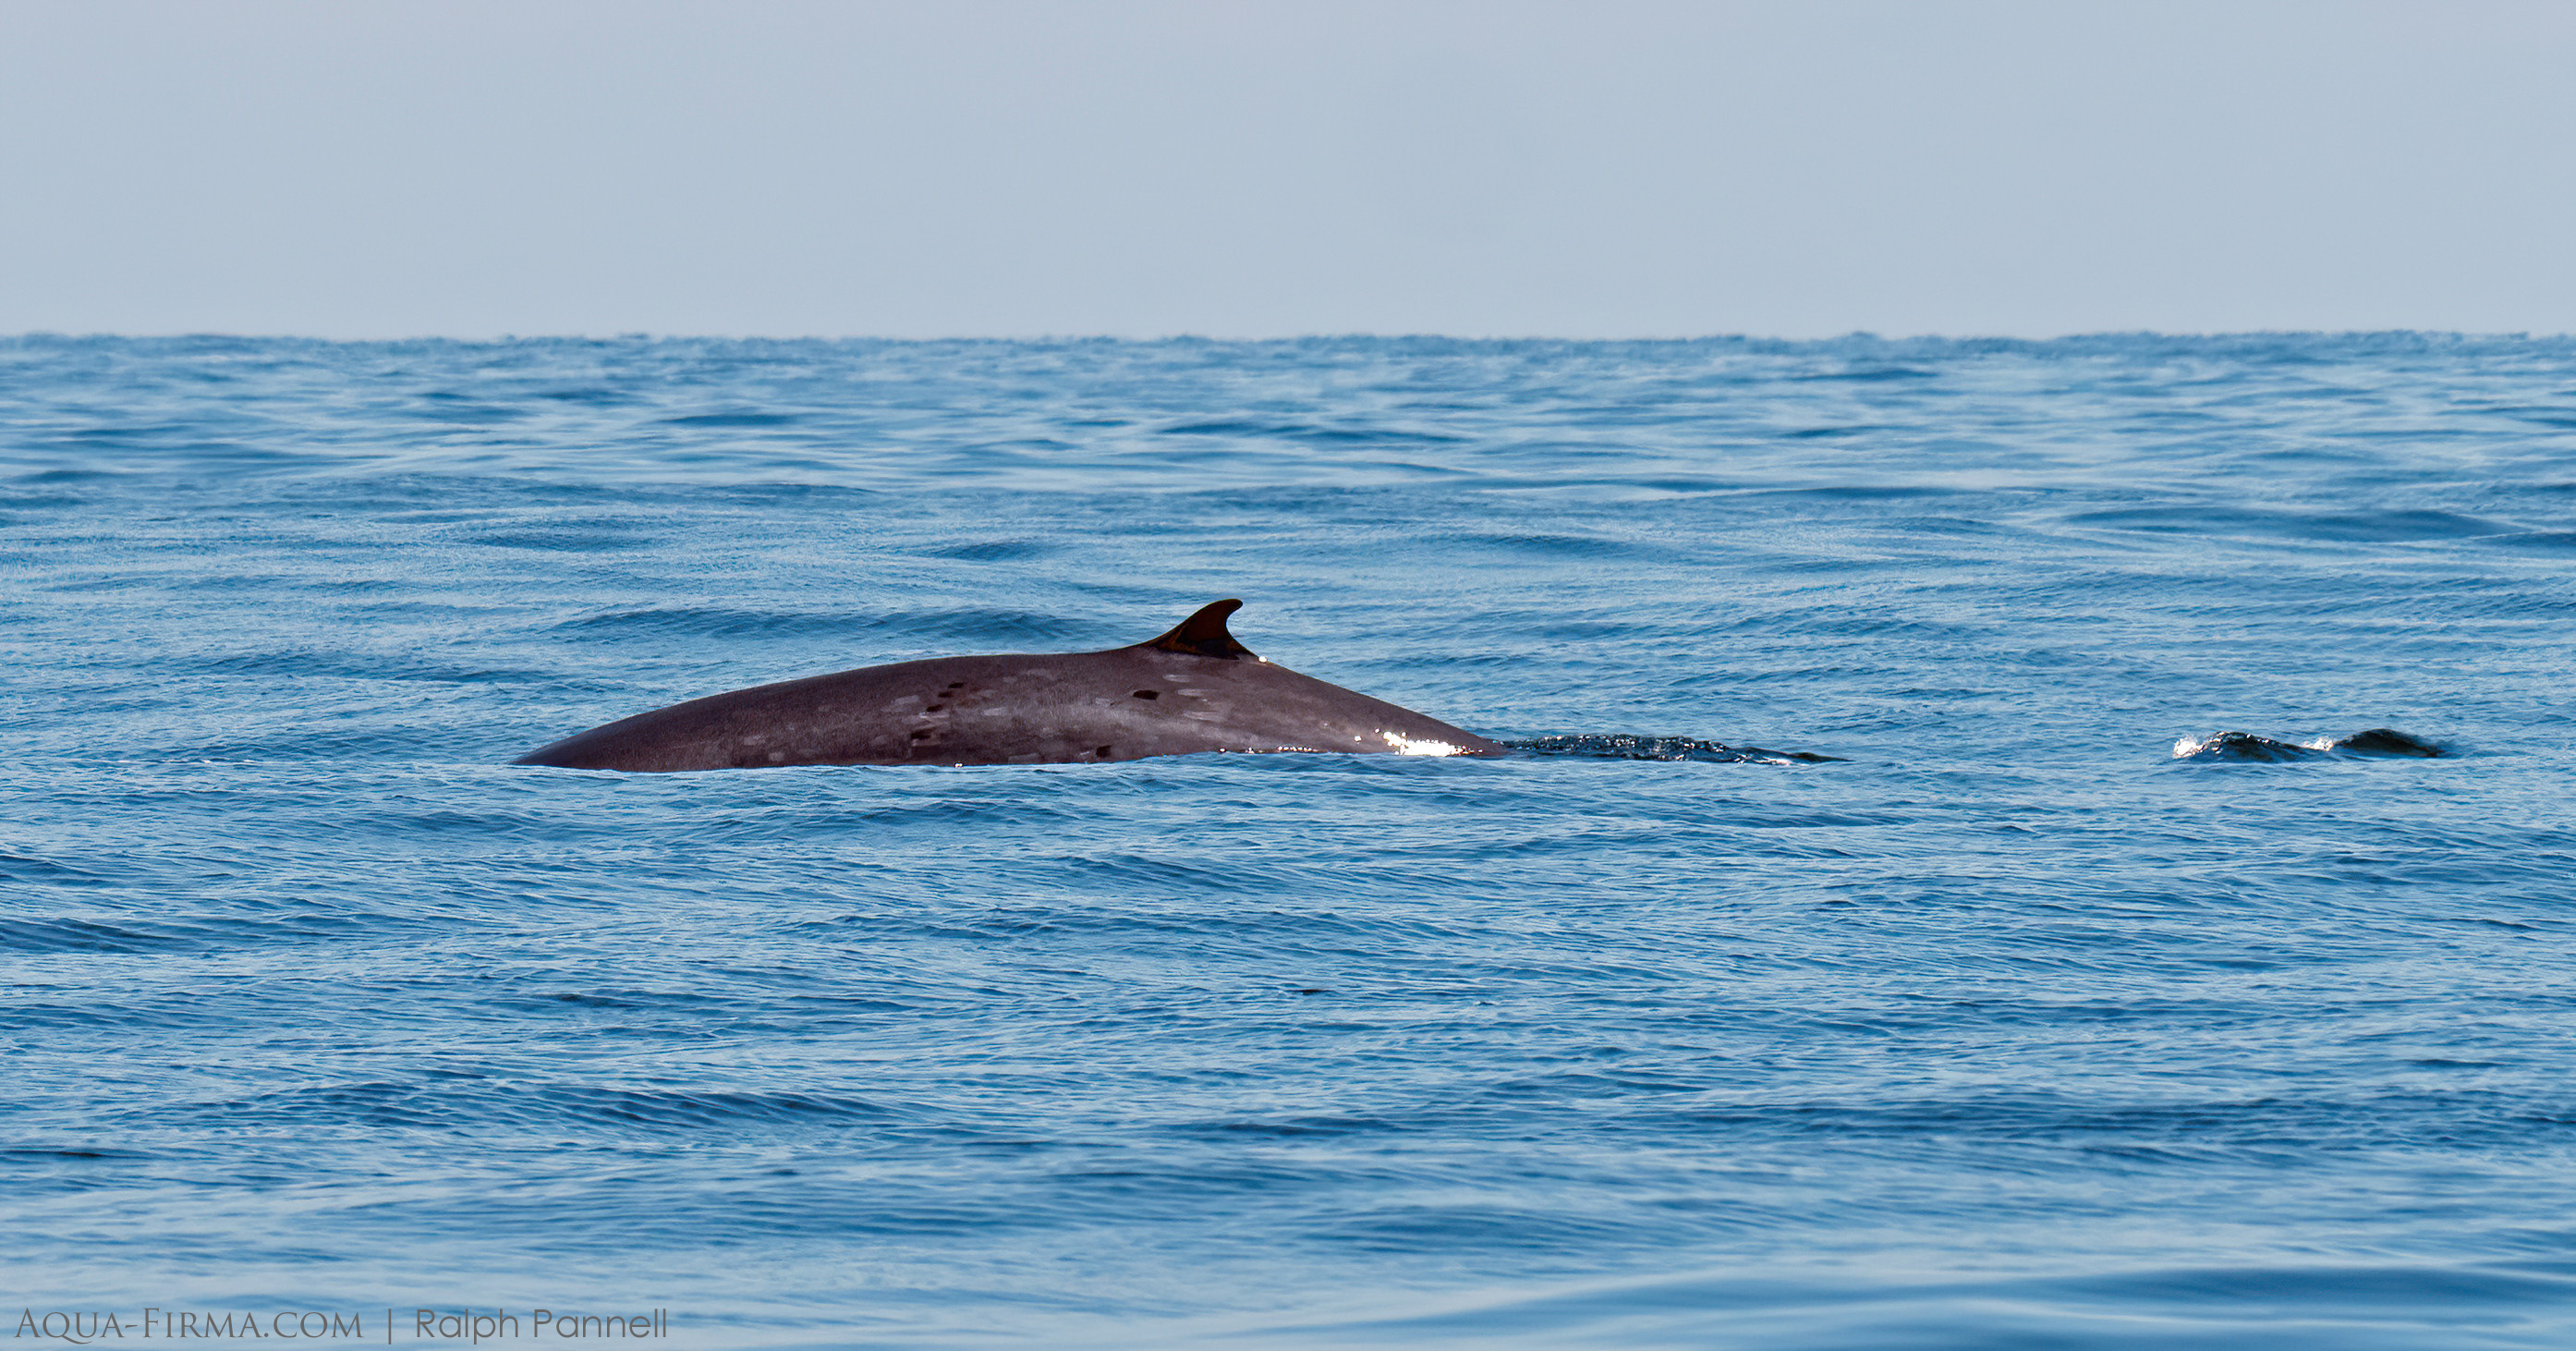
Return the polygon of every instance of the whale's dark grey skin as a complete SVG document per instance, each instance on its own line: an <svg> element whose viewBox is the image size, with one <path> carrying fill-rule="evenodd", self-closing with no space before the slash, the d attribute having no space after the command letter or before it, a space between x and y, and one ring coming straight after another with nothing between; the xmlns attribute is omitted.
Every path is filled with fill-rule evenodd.
<svg viewBox="0 0 2576 1351"><path fill-rule="evenodd" d="M2221 733L2207 737L2181 737L2172 753L2176 760L2278 763L2321 758L2366 757L2389 758L2439 758L2453 753L2441 745L2393 728L2370 728L2348 736L2294 744L2238 731Z"/></svg>
<svg viewBox="0 0 2576 1351"><path fill-rule="evenodd" d="M1232 639L1224 621L1243 602L1229 598L1208 605L1160 638L1130 647L1080 654L970 656L898 663L779 683L697 699L594 728L537 750L514 764L629 771L679 771L828 764L1019 764L1103 762L1206 752L1326 752L1495 755L1506 748L1453 725L1269 664Z"/></svg>

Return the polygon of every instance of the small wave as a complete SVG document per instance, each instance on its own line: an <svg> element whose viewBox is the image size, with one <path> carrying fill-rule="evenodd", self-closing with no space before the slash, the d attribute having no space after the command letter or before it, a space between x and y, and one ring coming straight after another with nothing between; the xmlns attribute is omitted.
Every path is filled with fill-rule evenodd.
<svg viewBox="0 0 2576 1351"><path fill-rule="evenodd" d="M842 613L802 613L705 607L625 610L564 620L551 626L558 632L631 633L657 637L672 635L729 638L753 636L791 636L840 633L857 627L865 621Z"/></svg>
<svg viewBox="0 0 2576 1351"><path fill-rule="evenodd" d="M1657 551L1618 540L1597 537L1533 532L1513 534L1499 533L1468 533L1450 537L1467 546L1544 558L1566 558L1581 559L1641 556L1652 557Z"/></svg>
<svg viewBox="0 0 2576 1351"><path fill-rule="evenodd" d="M492 425L519 420L528 415L526 410L492 403L474 396L450 391L432 391L419 395L425 407L388 409L388 416L452 423Z"/></svg>
<svg viewBox="0 0 2576 1351"><path fill-rule="evenodd" d="M570 1117L631 1126L702 1129L757 1122L886 1120L900 1114L880 1104L856 1098L797 1092L640 1090L560 1084L541 1095Z"/></svg>
<svg viewBox="0 0 2576 1351"><path fill-rule="evenodd" d="M1041 540L1015 539L971 542L927 550L925 556L966 561L1010 561L1043 557L1056 551L1055 546Z"/></svg>
<svg viewBox="0 0 2576 1351"><path fill-rule="evenodd" d="M2304 1351L2361 1346L2539 1346L2564 1327L2576 1285L2555 1271L2443 1265L2315 1266L2252 1263L2228 1268L2137 1268L2014 1277L1961 1274L1859 1285L1828 1274L1783 1272L1764 1280L1725 1275L1639 1281L1508 1287L1424 1312L1278 1326L1271 1330L1309 1343L1356 1347L1443 1345L1743 1345L1961 1347L2259 1346ZM2460 1335L2463 1328L2513 1329L2491 1339ZM1746 1338L1746 1327L1793 1331Z"/></svg>
<svg viewBox="0 0 2576 1351"><path fill-rule="evenodd" d="M2400 542L2497 535L2511 532L2511 527L2493 520L2452 512L2433 510L2396 510L2376 512L2347 512L2311 516L2299 523L2306 534L2323 539L2369 542Z"/></svg>
<svg viewBox="0 0 2576 1351"><path fill-rule="evenodd" d="M2487 547L2555 551L2576 551L2576 531L2536 531L2486 536L2474 542Z"/></svg>
<svg viewBox="0 0 2576 1351"><path fill-rule="evenodd" d="M623 405L635 401L628 392L606 387L581 387L533 391L531 397L562 403L577 404L606 407Z"/></svg>
<svg viewBox="0 0 2576 1351"><path fill-rule="evenodd" d="M0 881L49 884L56 886L108 886L114 884L110 878L94 872L40 857L0 851ZM0 921L1 927L10 921Z"/></svg>
<svg viewBox="0 0 2576 1351"><path fill-rule="evenodd" d="M174 662L175 668L217 675L276 676L449 684L519 683L552 679L551 673L535 670L447 665L373 653L337 653L306 649L239 653Z"/></svg>
<svg viewBox="0 0 2576 1351"><path fill-rule="evenodd" d="M675 416L659 420L665 425L716 428L753 428L791 425L798 421L797 415L748 411L723 411L707 413Z"/></svg>
<svg viewBox="0 0 2576 1351"><path fill-rule="evenodd" d="M147 1160L157 1156L133 1150L108 1148L52 1148L33 1146L0 1148L0 1160L22 1162Z"/></svg>
<svg viewBox="0 0 2576 1351"><path fill-rule="evenodd" d="M290 1122L337 1127L452 1129L470 1122L498 1120L558 1127L573 1120L632 1129L721 1129L757 1123L880 1121L899 1115L892 1109L859 1099L807 1093L740 1090L687 1091L626 1088L575 1083L518 1083L467 1073L439 1082L391 1079L317 1084L197 1103L181 1114L188 1120L224 1124Z"/></svg>
<svg viewBox="0 0 2576 1351"><path fill-rule="evenodd" d="M2195 504L2127 507L2073 513L2063 519L2072 524L2124 530L2324 543L2406 543L2519 535L2511 524L2459 513L2430 510L2322 513Z"/></svg>
<svg viewBox="0 0 2576 1351"><path fill-rule="evenodd" d="M1157 434L1174 436L1199 435L1233 436L1238 435L1252 436L1290 434L1301 429L1292 425L1283 426L1251 421L1228 420L1188 422L1159 429Z"/></svg>
<svg viewBox="0 0 2576 1351"><path fill-rule="evenodd" d="M1718 742L1681 737L1659 737L1628 734L1585 734L1548 736L1500 743L1511 749L1537 755L1587 758L1734 763L1832 763L1842 758L1806 752L1784 752L1752 747L1734 747Z"/></svg>
<svg viewBox="0 0 2576 1351"><path fill-rule="evenodd" d="M1264 1137L1287 1139L1306 1137L1347 1137L1395 1132L1407 1129L1401 1122L1379 1117L1315 1116L1288 1116L1273 1118L1223 1119L1177 1123L1161 1128L1175 1135L1223 1138Z"/></svg>
<svg viewBox="0 0 2576 1351"><path fill-rule="evenodd" d="M1217 419L1184 422L1158 429L1155 434L1166 436L1215 436L1276 439L1328 446L1406 445L1429 446L1464 443L1470 438L1442 433L1378 426L1337 426L1292 422L1268 422L1239 419Z"/></svg>
<svg viewBox="0 0 2576 1351"><path fill-rule="evenodd" d="M23 952L76 952L129 954L171 950L192 950L206 946L198 937L182 933L156 932L70 918L47 920L0 919L0 951Z"/></svg>
<svg viewBox="0 0 2576 1351"><path fill-rule="evenodd" d="M1913 367L1889 365L1865 365L1838 371L1819 372L1788 377L1795 382L1852 382L1871 383L1889 381L1938 378L1938 371Z"/></svg>
<svg viewBox="0 0 2576 1351"><path fill-rule="evenodd" d="M1086 634L1082 625L1053 615L1024 611L980 608L886 613L761 611L707 607L627 610L563 620L552 626L555 631L654 636L683 635L714 637L845 635L879 631L996 644L1027 641L1070 641Z"/></svg>
<svg viewBox="0 0 2576 1351"><path fill-rule="evenodd" d="M2174 744L2172 759L2193 761L2274 763L2325 758L2438 758L2451 753L2438 744L2395 729L2372 728L2339 738L2319 737L2303 743L2291 743L2236 730L2199 737L2185 735Z"/></svg>
<svg viewBox="0 0 2576 1351"><path fill-rule="evenodd" d="M639 538L621 523L586 523L560 527L493 531L465 537L467 542L492 547L548 552L582 553L644 548L656 542L649 538Z"/></svg>

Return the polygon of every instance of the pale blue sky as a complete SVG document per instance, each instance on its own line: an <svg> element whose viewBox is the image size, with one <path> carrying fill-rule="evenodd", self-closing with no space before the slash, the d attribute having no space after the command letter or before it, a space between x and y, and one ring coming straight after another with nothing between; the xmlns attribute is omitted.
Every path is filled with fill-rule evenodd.
<svg viewBox="0 0 2576 1351"><path fill-rule="evenodd" d="M1457 333L1462 335L1951 334L2410 328L2576 331L2576 3L1807 3L1003 3L149 3L0 0L0 331L297 333L341 337L627 332L798 335Z"/></svg>

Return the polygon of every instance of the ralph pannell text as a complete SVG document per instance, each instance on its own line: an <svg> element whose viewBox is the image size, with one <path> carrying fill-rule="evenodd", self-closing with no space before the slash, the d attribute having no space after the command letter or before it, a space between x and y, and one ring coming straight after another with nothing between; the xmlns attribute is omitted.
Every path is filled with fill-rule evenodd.
<svg viewBox="0 0 2576 1351"><path fill-rule="evenodd" d="M517 1312L505 1310L283 1310L271 1312L144 1307L138 1312L44 1310L24 1308L14 1336L86 1345L102 1342L154 1340L303 1341L433 1341L475 1344L495 1340L668 1338L670 1321L668 1309L610 1315L557 1312L537 1307Z"/></svg>

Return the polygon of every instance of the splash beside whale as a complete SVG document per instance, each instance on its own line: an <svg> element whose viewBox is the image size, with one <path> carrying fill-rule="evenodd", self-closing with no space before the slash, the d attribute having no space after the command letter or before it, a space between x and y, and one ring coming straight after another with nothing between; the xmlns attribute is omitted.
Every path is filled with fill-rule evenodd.
<svg viewBox="0 0 2576 1351"><path fill-rule="evenodd" d="M876 666L714 695L630 717L555 742L512 762L521 765L651 772L814 765L1093 763L1218 751L1498 755L1507 748L1455 726L1279 667L1256 656L1228 633L1225 620L1243 602L1228 598L1205 606L1165 635L1132 646L1091 653L952 657Z"/></svg>

